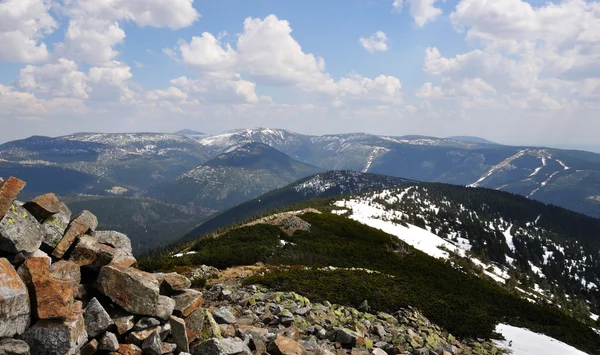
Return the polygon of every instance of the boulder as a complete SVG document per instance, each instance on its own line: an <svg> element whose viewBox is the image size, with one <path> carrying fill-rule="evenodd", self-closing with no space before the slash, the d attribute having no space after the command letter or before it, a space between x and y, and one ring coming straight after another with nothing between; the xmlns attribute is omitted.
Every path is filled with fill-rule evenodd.
<svg viewBox="0 0 600 355"><path fill-rule="evenodd" d="M177 273L173 272L174 273L155 273L154 276L159 281L161 291L163 294L170 295L177 291L181 291L187 289L191 286L191 281L186 277Z"/></svg>
<svg viewBox="0 0 600 355"><path fill-rule="evenodd" d="M136 331L155 327L160 326L160 321L154 318L148 317L143 317L136 323L133 329Z"/></svg>
<svg viewBox="0 0 600 355"><path fill-rule="evenodd" d="M111 266L105 266L101 268L97 281L99 290L105 295L118 305L127 311L136 314L142 315L155 316L157 305L159 301L159 285L155 278L151 274L132 268L119 268Z"/></svg>
<svg viewBox="0 0 600 355"><path fill-rule="evenodd" d="M68 226L62 239L58 243L52 253L53 256L57 258L62 258L77 238L79 238L89 231L94 231L98 224L98 221L95 215L85 209L73 219Z"/></svg>
<svg viewBox="0 0 600 355"><path fill-rule="evenodd" d="M115 324L111 318L104 308L96 298L93 298L88 304L85 309L84 318L86 330L90 337L95 337L101 334L112 325Z"/></svg>
<svg viewBox="0 0 600 355"><path fill-rule="evenodd" d="M93 236L99 243L110 246L122 252L132 255L132 251L131 242L129 238L125 234L114 231L94 231Z"/></svg>
<svg viewBox="0 0 600 355"><path fill-rule="evenodd" d="M116 249L110 246L99 243L93 236L85 235L80 237L68 260L82 267L86 267L93 270L99 270L102 266L107 265L112 261L116 253Z"/></svg>
<svg viewBox="0 0 600 355"><path fill-rule="evenodd" d="M105 332L101 338L100 338L98 350L110 351L117 351L119 348L119 343L117 337L114 333L110 332Z"/></svg>
<svg viewBox="0 0 600 355"><path fill-rule="evenodd" d="M341 344L346 347L351 347L355 346L359 335L355 332L348 329L342 328L336 328L327 333L327 338L332 342L336 342Z"/></svg>
<svg viewBox="0 0 600 355"><path fill-rule="evenodd" d="M236 318L232 312L230 307L220 307L216 309L215 308L212 313L215 320L218 324L233 324L237 322Z"/></svg>
<svg viewBox="0 0 600 355"><path fill-rule="evenodd" d="M198 291L192 289L188 289L177 293L170 297L175 301L175 306L174 311L177 315L181 316L186 317L197 309L204 304L204 299L202 293Z"/></svg>
<svg viewBox="0 0 600 355"><path fill-rule="evenodd" d="M74 317L74 319L60 323L53 321L45 320L41 320L31 327L27 329L22 338L30 347L32 355L53 355L57 354L66 355L74 355L80 353L80 349L88 339L87 333L85 330L84 322L82 313Z"/></svg>
<svg viewBox="0 0 600 355"><path fill-rule="evenodd" d="M172 343L163 343L162 348L162 354L170 354L175 352L177 348L177 345Z"/></svg>
<svg viewBox="0 0 600 355"><path fill-rule="evenodd" d="M0 218L1 220L11 207L19 194L26 184L25 182L19 179L13 177L9 177L6 181L0 181Z"/></svg>
<svg viewBox="0 0 600 355"><path fill-rule="evenodd" d="M150 334L143 342L142 347L143 353L149 355L162 355L162 349L163 345L159 333L156 331Z"/></svg>
<svg viewBox="0 0 600 355"><path fill-rule="evenodd" d="M167 321L173 313L176 304L174 300L166 296L160 295L154 311L153 315L163 320Z"/></svg>
<svg viewBox="0 0 600 355"><path fill-rule="evenodd" d="M53 277L59 280L66 281L72 285L73 289L77 289L81 281L81 274L80 267L76 264L70 261L60 260L60 261L53 263L50 268L50 272Z"/></svg>
<svg viewBox="0 0 600 355"><path fill-rule="evenodd" d="M22 334L30 324L31 315L30 302L26 286L8 260L4 258L0 258L0 338L13 336Z"/></svg>
<svg viewBox="0 0 600 355"><path fill-rule="evenodd" d="M99 344L97 340L93 339L90 341L82 347L80 351L81 355L93 355L98 350Z"/></svg>
<svg viewBox="0 0 600 355"><path fill-rule="evenodd" d="M0 340L0 354L5 355L30 355L30 350L29 345L25 342L21 340L8 338Z"/></svg>
<svg viewBox="0 0 600 355"><path fill-rule="evenodd" d="M71 282L57 279L50 273L50 264L48 259L44 257L32 257L25 260L23 265L26 269L26 273L30 279L31 283L30 288L32 290L31 301L34 307L37 318L42 319L63 319L67 318L72 314L74 301L74 291Z"/></svg>
<svg viewBox="0 0 600 355"><path fill-rule="evenodd" d="M47 246L49 251L52 251L58 244L63 237L66 230L69 224L71 217L71 212L69 208L62 202L60 202L60 208L59 212L55 214L44 219L42 223L43 231L44 235L42 240L43 246Z"/></svg>
<svg viewBox="0 0 600 355"><path fill-rule="evenodd" d="M22 252L31 253L37 250L41 245L43 234L41 225L26 209L14 204L9 207L4 216L0 221L0 250L12 253L17 253Z"/></svg>
<svg viewBox="0 0 600 355"><path fill-rule="evenodd" d="M171 334L174 341L177 347L176 349L181 352L189 352L189 343L188 338L186 332L186 324L184 320L174 316L170 316L169 323L171 327Z"/></svg>
<svg viewBox="0 0 600 355"><path fill-rule="evenodd" d="M27 210L37 219L41 221L61 211L61 202L58 198L54 193L49 193L37 197L30 201L25 203L23 207Z"/></svg>
<svg viewBox="0 0 600 355"><path fill-rule="evenodd" d="M135 331L131 332L127 337L125 342L130 343L137 345L142 345L143 341L153 333L158 332L162 329L159 327L153 327L155 328L144 329L146 330Z"/></svg>
<svg viewBox="0 0 600 355"><path fill-rule="evenodd" d="M121 335L132 329L134 326L134 315L120 314L112 318L114 322L114 323L117 327L117 331L119 335Z"/></svg>
<svg viewBox="0 0 600 355"><path fill-rule="evenodd" d="M289 338L279 335L278 335L275 340L271 341L268 345L267 349L270 354L275 355L302 355L305 350L304 349L301 344Z"/></svg>
<svg viewBox="0 0 600 355"><path fill-rule="evenodd" d="M209 339L203 342L193 345L191 352L194 355L251 355L251 352L247 344L242 340L238 338L228 338L226 339Z"/></svg>
<svg viewBox="0 0 600 355"><path fill-rule="evenodd" d="M187 337L190 342L197 340L204 341L213 338L221 339L220 328L208 310L202 308L198 308L187 317L185 319Z"/></svg>
<svg viewBox="0 0 600 355"><path fill-rule="evenodd" d="M117 353L123 355L142 355L142 349L137 346L138 345L130 344L120 344Z"/></svg>

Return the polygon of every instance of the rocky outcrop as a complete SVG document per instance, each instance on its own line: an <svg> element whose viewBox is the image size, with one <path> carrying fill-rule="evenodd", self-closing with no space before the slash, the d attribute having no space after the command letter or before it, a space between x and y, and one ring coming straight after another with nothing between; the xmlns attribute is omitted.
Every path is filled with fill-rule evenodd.
<svg viewBox="0 0 600 355"><path fill-rule="evenodd" d="M358 310L337 305L313 303L299 294L275 292L256 286L242 286L239 280L202 291L190 289L191 281L178 273L150 273L138 270L129 239L121 233L109 231L96 231L98 220L90 211L83 211L70 221L71 211L53 194L43 195L23 204L15 202L25 182L10 177L6 182L0 182L0 314L0 354L33 355L59 354L160 355L369 355L427 354L432 355L465 354L501 354L490 342L469 339L460 341L431 323L416 310L405 309L392 314L371 314L367 303ZM205 277L219 271L211 267L203 266L189 274L193 277ZM304 228L298 220L291 220L286 226L290 228Z"/></svg>

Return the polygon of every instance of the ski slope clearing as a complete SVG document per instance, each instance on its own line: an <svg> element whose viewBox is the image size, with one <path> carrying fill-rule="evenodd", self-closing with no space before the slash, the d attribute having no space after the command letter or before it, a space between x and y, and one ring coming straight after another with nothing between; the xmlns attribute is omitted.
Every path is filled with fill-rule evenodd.
<svg viewBox="0 0 600 355"><path fill-rule="evenodd" d="M535 333L527 329L515 327L504 324L499 324L496 329L496 332L500 333L507 339L503 341L495 341L498 347L509 350L505 352L514 355L585 355L587 354L571 346L548 336Z"/></svg>

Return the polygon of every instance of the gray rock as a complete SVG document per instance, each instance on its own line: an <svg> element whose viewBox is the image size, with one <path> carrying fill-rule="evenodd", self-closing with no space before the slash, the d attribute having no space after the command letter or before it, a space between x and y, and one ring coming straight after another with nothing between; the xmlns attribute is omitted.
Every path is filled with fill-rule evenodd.
<svg viewBox="0 0 600 355"><path fill-rule="evenodd" d="M420 348L412 351L412 355L430 355L430 351L428 349L424 348Z"/></svg>
<svg viewBox="0 0 600 355"><path fill-rule="evenodd" d="M108 351L117 351L119 347L119 343L117 337L114 333L110 332L106 332L100 339L98 349Z"/></svg>
<svg viewBox="0 0 600 355"><path fill-rule="evenodd" d="M381 324L377 324L375 327L376 333L379 337L384 338L387 334L386 330L385 329Z"/></svg>
<svg viewBox="0 0 600 355"><path fill-rule="evenodd" d="M0 340L0 355L30 355L30 350L29 346L25 341L14 339L9 338Z"/></svg>
<svg viewBox="0 0 600 355"><path fill-rule="evenodd" d="M0 258L0 338L13 336L22 334L30 324L31 316L30 300L28 296L28 292L27 287L8 260L4 258Z"/></svg>
<svg viewBox="0 0 600 355"><path fill-rule="evenodd" d="M359 336L358 334L348 329L342 328L336 328L327 333L327 337L330 341L339 343L345 346L356 346L356 341Z"/></svg>
<svg viewBox="0 0 600 355"><path fill-rule="evenodd" d="M155 311L153 315L164 321L168 320L173 313L176 304L174 300L166 296L160 295L157 302L155 307Z"/></svg>
<svg viewBox="0 0 600 355"><path fill-rule="evenodd" d="M162 349L162 353L165 354L173 353L176 351L177 347L177 345L172 343L163 343Z"/></svg>
<svg viewBox="0 0 600 355"><path fill-rule="evenodd" d="M191 288L191 281L186 277L177 273L173 272L174 273L155 273L154 276L159 281L161 291L163 294L170 295L177 291L180 291Z"/></svg>
<svg viewBox="0 0 600 355"><path fill-rule="evenodd" d="M101 268L97 281L98 287L100 291L118 305L127 311L135 314L153 316L157 316L157 305L159 302L159 285L157 281L151 274L132 268L118 268L108 265ZM160 313L167 313L164 306ZM169 319L168 315L163 318Z"/></svg>
<svg viewBox="0 0 600 355"><path fill-rule="evenodd" d="M160 325L160 321L154 318L148 317L143 317L136 323L133 329L136 331L158 326Z"/></svg>
<svg viewBox="0 0 600 355"><path fill-rule="evenodd" d="M117 331L119 335L121 335L134 328L134 317L133 315L123 314L119 314L117 315L113 315L113 321L114 323L117 327Z"/></svg>
<svg viewBox="0 0 600 355"><path fill-rule="evenodd" d="M93 298L88 304L85 309L84 317L86 330L90 337L95 337L99 335L105 331L109 327L114 323L107 312L96 298Z"/></svg>
<svg viewBox="0 0 600 355"><path fill-rule="evenodd" d="M295 310L294 313L298 315L303 316L310 311L311 308L308 306L304 307L301 307Z"/></svg>
<svg viewBox="0 0 600 355"><path fill-rule="evenodd" d="M218 324L233 324L237 322L236 318L232 312L230 307L220 307L214 310L213 311L213 317Z"/></svg>
<svg viewBox="0 0 600 355"><path fill-rule="evenodd" d="M189 343L186 331L186 325L184 320L174 316L170 316L169 323L171 327L171 333L173 340L177 346L177 350L181 352L189 352Z"/></svg>
<svg viewBox="0 0 600 355"><path fill-rule="evenodd" d="M360 306L356 309L363 312L368 312L370 309L370 305L369 307L368 302L369 301L365 300L359 305Z"/></svg>
<svg viewBox="0 0 600 355"><path fill-rule="evenodd" d="M142 349L144 354L151 355L162 355L162 345L163 345L158 332L153 332L143 341L142 345Z"/></svg>
<svg viewBox="0 0 600 355"><path fill-rule="evenodd" d="M246 343L242 340L238 338L228 338L220 340L215 338L213 338L199 344L195 345L192 351L192 355L251 355L250 349Z"/></svg>
<svg viewBox="0 0 600 355"><path fill-rule="evenodd" d="M25 209L15 204L13 204L6 213L4 217L0 220L0 250L11 253L26 252L30 253L35 251L41 246L43 234L41 224Z"/></svg>
<svg viewBox="0 0 600 355"><path fill-rule="evenodd" d="M176 315L186 317L193 312L204 303L204 299L202 293L192 289L179 292L171 297L176 303L175 309Z"/></svg>
<svg viewBox="0 0 600 355"><path fill-rule="evenodd" d="M103 266L112 262L117 252L116 249L110 246L99 243L93 236L85 235L80 237L75 247L71 253L69 260L82 267L85 267L97 271Z"/></svg>
<svg viewBox="0 0 600 355"><path fill-rule="evenodd" d="M113 247L119 251L131 254L132 252L131 242L129 238L125 234L114 231L96 231L92 234L98 242L109 246Z"/></svg>
<svg viewBox="0 0 600 355"><path fill-rule="evenodd" d="M29 345L32 355L53 355L57 354L66 355L72 355L79 354L79 350L88 341L88 336L84 324L83 316L79 315L75 320L59 323L47 320L41 320L31 327L26 330L21 338Z"/></svg>
<svg viewBox="0 0 600 355"><path fill-rule="evenodd" d="M71 217L71 212L69 208L62 202L60 202L60 211L57 213L45 219L42 223L43 231L44 235L42 240L43 244L48 246L50 249L54 249L63 237L64 234L69 224Z"/></svg>

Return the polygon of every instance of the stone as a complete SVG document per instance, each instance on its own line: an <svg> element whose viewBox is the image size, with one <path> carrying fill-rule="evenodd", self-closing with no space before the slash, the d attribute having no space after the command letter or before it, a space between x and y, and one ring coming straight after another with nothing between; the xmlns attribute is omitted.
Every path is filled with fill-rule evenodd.
<svg viewBox="0 0 600 355"><path fill-rule="evenodd" d="M133 329L136 331L139 330L147 329L153 327L159 326L161 325L160 321L154 318L148 317L143 317L136 323Z"/></svg>
<svg viewBox="0 0 600 355"><path fill-rule="evenodd" d="M237 322L236 318L232 312L230 307L220 307L212 311L213 317L218 324L233 324Z"/></svg>
<svg viewBox="0 0 600 355"><path fill-rule="evenodd" d="M177 273L173 272L174 273L155 273L154 276L158 281L160 285L161 292L167 295L170 295L177 291L181 291L187 289L191 286L191 281L186 277Z"/></svg>
<svg viewBox="0 0 600 355"><path fill-rule="evenodd" d="M251 355L251 352L247 344L242 340L238 338L229 338L225 339L210 339L198 344L194 344L193 348L191 352L194 355Z"/></svg>
<svg viewBox="0 0 600 355"><path fill-rule="evenodd" d="M188 289L171 296L171 297L175 302L175 306L174 310L175 314L179 316L186 317L197 309L204 304L204 299L202 293L198 291L192 289Z"/></svg>
<svg viewBox="0 0 600 355"><path fill-rule="evenodd" d="M160 295L154 311L153 315L163 320L167 321L173 313L176 304L174 300L166 296Z"/></svg>
<svg viewBox="0 0 600 355"><path fill-rule="evenodd" d="M156 330L148 336L143 342L142 347L143 353L149 355L162 355L162 342L159 334Z"/></svg>
<svg viewBox="0 0 600 355"><path fill-rule="evenodd" d="M159 333L161 337L161 341L162 339L164 341L171 333L171 326L168 322L160 327Z"/></svg>
<svg viewBox="0 0 600 355"><path fill-rule="evenodd" d="M25 203L23 207L27 210L37 219L41 221L55 214L60 212L61 208L61 202L58 198L54 193L49 193L37 197L30 201Z"/></svg>
<svg viewBox="0 0 600 355"><path fill-rule="evenodd" d="M86 330L90 337L95 337L101 334L109 328L114 322L101 304L97 299L98 298L93 298L88 304L85 309L84 317Z"/></svg>
<svg viewBox="0 0 600 355"><path fill-rule="evenodd" d="M360 306L356 309L362 312L368 312L370 309L370 307L367 300L365 300L359 305Z"/></svg>
<svg viewBox="0 0 600 355"><path fill-rule="evenodd" d="M221 338L220 329L218 325L208 310L199 308L193 312L185 319L186 327L186 331L189 342L192 342L198 339L201 341L205 341L211 338Z"/></svg>
<svg viewBox="0 0 600 355"><path fill-rule="evenodd" d="M110 265L116 267L122 268L126 268L131 267L136 265L137 261L135 257L129 255L125 255L121 253L117 250L117 252L113 259L109 264Z"/></svg>
<svg viewBox="0 0 600 355"><path fill-rule="evenodd" d="M189 343L186 331L186 324L184 320L175 316L170 316L169 323L171 327L171 334L174 341L177 347L177 351L184 352L189 352Z"/></svg>
<svg viewBox="0 0 600 355"><path fill-rule="evenodd" d="M388 355L385 351L379 348L376 348L372 350L372 354L375 355Z"/></svg>
<svg viewBox="0 0 600 355"><path fill-rule="evenodd" d="M125 355L142 355L142 349L137 346L138 345L130 344L120 344L118 350L117 349L118 354Z"/></svg>
<svg viewBox="0 0 600 355"><path fill-rule="evenodd" d="M70 222L71 216L71 212L69 208L62 202L60 202L60 211L57 213L44 219L42 225L44 235L42 240L43 246L47 246L49 251L52 251L58 244L63 237L66 230Z"/></svg>
<svg viewBox="0 0 600 355"><path fill-rule="evenodd" d="M30 355L30 350L29 345L25 342L21 340L8 338L0 340L0 355Z"/></svg>
<svg viewBox="0 0 600 355"><path fill-rule="evenodd" d="M87 342L88 338L85 328L82 314L78 314L73 320L60 323L47 320L41 320L31 327L26 330L22 337L23 340L28 343L32 355L52 355L56 354L67 355L72 355L79 354L81 347Z"/></svg>
<svg viewBox="0 0 600 355"><path fill-rule="evenodd" d="M19 194L26 184L25 182L19 179L12 177L10 177L5 181L0 182L0 219L2 219L11 207Z"/></svg>
<svg viewBox="0 0 600 355"><path fill-rule="evenodd" d="M50 272L50 264L47 258L43 257L32 257L25 260L24 265L31 280L31 301L34 307L37 318L42 319L64 319L70 316L73 310L74 296L74 291L71 282L56 279Z"/></svg>
<svg viewBox="0 0 600 355"><path fill-rule="evenodd" d="M92 339L86 344L82 347L80 351L81 355L92 355L98 350L99 344L97 340L96 339Z"/></svg>
<svg viewBox="0 0 600 355"><path fill-rule="evenodd" d="M172 343L163 343L162 348L162 354L166 354L173 353L176 351L177 347L177 345Z"/></svg>
<svg viewBox="0 0 600 355"><path fill-rule="evenodd" d="M267 349L270 354L275 355L303 355L304 349L301 344L289 338L279 335L278 335L275 340L271 341L268 345Z"/></svg>
<svg viewBox="0 0 600 355"><path fill-rule="evenodd" d="M110 266L103 266L100 271L97 281L98 287L101 292L122 308L131 313L142 315L155 316L157 303L159 302L159 285L155 278L151 274L132 268L118 268Z"/></svg>
<svg viewBox="0 0 600 355"><path fill-rule="evenodd" d="M80 267L76 264L69 261L61 260L60 261L53 263L50 268L50 272L53 277L59 280L66 281L71 284L73 289L78 288L81 281L81 274Z"/></svg>
<svg viewBox="0 0 600 355"><path fill-rule="evenodd" d="M15 204L9 207L4 216L0 221L0 250L12 253L17 253L22 252L31 253L38 249L41 245L43 235L41 224L25 209Z"/></svg>
<svg viewBox="0 0 600 355"><path fill-rule="evenodd" d="M99 270L102 266L107 265L112 262L116 253L116 249L110 246L102 244L96 241L94 237L86 235L80 237L68 260L82 267L85 267L94 270Z"/></svg>
<svg viewBox="0 0 600 355"><path fill-rule="evenodd" d="M368 350L363 348L353 348L351 351L351 355L368 355L370 354Z"/></svg>
<svg viewBox="0 0 600 355"><path fill-rule="evenodd" d="M119 348L119 343L117 337L114 333L110 332L105 332L101 338L100 337L99 345L98 349L108 351L117 351Z"/></svg>
<svg viewBox="0 0 600 355"><path fill-rule="evenodd" d="M132 315L120 315L112 318L114 323L117 327L117 331L119 335L121 335L134 328L134 316Z"/></svg>
<svg viewBox="0 0 600 355"><path fill-rule="evenodd" d="M359 337L358 334L350 330L343 328L337 328L327 333L327 337L330 341L339 343L343 345L343 346L352 347L356 345L356 342Z"/></svg>
<svg viewBox="0 0 600 355"><path fill-rule="evenodd" d="M69 224L62 239L58 243L52 253L53 256L57 258L62 258L74 242L89 231L94 231L98 224L98 221L95 215L85 209L73 219Z"/></svg>
<svg viewBox="0 0 600 355"><path fill-rule="evenodd" d="M132 254L132 248L130 239L124 234L119 232L113 231L95 231L92 235L99 243L110 246L122 252Z"/></svg>
<svg viewBox="0 0 600 355"><path fill-rule="evenodd" d="M0 338L13 336L22 334L30 324L31 316L30 299L29 299L27 287L13 267L6 258L0 258Z"/></svg>
<svg viewBox="0 0 600 355"><path fill-rule="evenodd" d="M153 327L155 328L144 329L146 330L135 331L131 332L127 337L125 342L135 344L137 345L141 345L146 338L150 336L153 332L159 332L161 328L159 327Z"/></svg>

